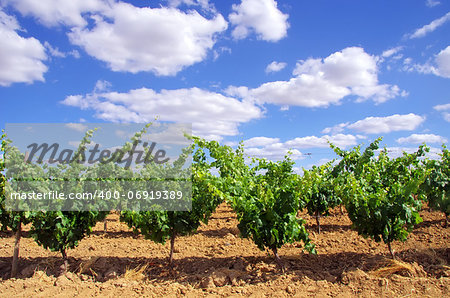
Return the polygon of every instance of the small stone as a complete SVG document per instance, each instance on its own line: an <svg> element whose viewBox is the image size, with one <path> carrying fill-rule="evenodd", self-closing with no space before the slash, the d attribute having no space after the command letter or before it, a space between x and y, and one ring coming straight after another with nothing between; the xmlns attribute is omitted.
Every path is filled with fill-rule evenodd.
<svg viewBox="0 0 450 298"><path fill-rule="evenodd" d="M320 288L328 288L329 286L327 282L328 281L322 280L318 281L317 282L317 286Z"/></svg>
<svg viewBox="0 0 450 298"><path fill-rule="evenodd" d="M104 275L105 279L112 279L118 277L118 275L115 269L111 269L107 271Z"/></svg>
<svg viewBox="0 0 450 298"><path fill-rule="evenodd" d="M336 282L337 278L337 277L327 272L324 272L324 279L329 282L333 283Z"/></svg>
<svg viewBox="0 0 450 298"><path fill-rule="evenodd" d="M72 282L64 275L59 276L56 280L55 279L54 286L62 286L70 284Z"/></svg>
<svg viewBox="0 0 450 298"><path fill-rule="evenodd" d="M225 286L228 282L228 276L225 272L219 271L215 271L212 275L212 276L214 283L217 287L221 287Z"/></svg>
<svg viewBox="0 0 450 298"><path fill-rule="evenodd" d="M20 274L25 277L29 277L33 275L35 268L33 265L31 265L26 267L22 270L21 270Z"/></svg>
<svg viewBox="0 0 450 298"><path fill-rule="evenodd" d="M215 284L213 278L210 276L208 276L202 280L201 283L201 287L205 289L210 288L215 288Z"/></svg>
<svg viewBox="0 0 450 298"><path fill-rule="evenodd" d="M122 281L116 281L114 284L115 286L120 287L127 287L128 285L126 282Z"/></svg>
<svg viewBox="0 0 450 298"><path fill-rule="evenodd" d="M286 288L286 292L290 294L294 294L295 292L292 286L288 285Z"/></svg>
<svg viewBox="0 0 450 298"><path fill-rule="evenodd" d="M237 259L239 260L235 260L237 261L233 263L232 268L239 271L244 271L245 269L245 265L243 260L241 259Z"/></svg>
<svg viewBox="0 0 450 298"><path fill-rule="evenodd" d="M38 270L34 272L33 277L34 278L41 280L39 281L51 282L52 278L49 277L46 272L39 270Z"/></svg>
<svg viewBox="0 0 450 298"><path fill-rule="evenodd" d="M72 281L76 281L78 279L77 275L71 272L67 272L65 275L68 280Z"/></svg>

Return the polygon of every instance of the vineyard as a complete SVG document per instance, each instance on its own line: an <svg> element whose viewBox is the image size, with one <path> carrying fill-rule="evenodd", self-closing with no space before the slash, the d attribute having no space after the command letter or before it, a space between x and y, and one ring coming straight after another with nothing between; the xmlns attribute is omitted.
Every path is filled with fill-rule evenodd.
<svg viewBox="0 0 450 298"><path fill-rule="evenodd" d="M289 156L278 162L255 158L249 161L242 146L236 149L194 137L192 173L192 211L124 211L112 213L97 211L36 211L14 212L1 209L0 220L3 231L1 255L2 294L14 292L32 294L28 288L45 296L82 290L87 294L167 295L208 293L221 295L270 293L274 295L314 294L345 295L415 295L444 296L449 294L449 233L447 221L450 210L450 153L444 145L439 159L426 159L427 148L424 144L415 152L391 159L386 149L379 150L380 138L362 150L358 146L347 152L330 144L337 156L336 161L307 170L300 174L295 173ZM2 170L45 175L58 169L42 170L40 165L18 163L15 169L5 169L2 161ZM11 148L3 135L1 151L23 161L23 155ZM88 132L78 149L82 151L92 132ZM64 171L79 170L80 165L74 162ZM5 177L2 173L2 200L5 200ZM49 284L58 286L51 291L44 288ZM96 175L94 166L87 175Z"/></svg>

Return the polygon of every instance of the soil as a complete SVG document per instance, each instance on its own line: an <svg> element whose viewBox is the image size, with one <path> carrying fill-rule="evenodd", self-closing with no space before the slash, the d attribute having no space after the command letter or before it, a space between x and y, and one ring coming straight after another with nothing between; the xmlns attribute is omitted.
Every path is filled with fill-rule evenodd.
<svg viewBox="0 0 450 298"><path fill-rule="evenodd" d="M63 261L59 253L51 252L40 247L28 235L26 226L21 240L19 272L17 278L9 278L15 236L10 232L0 234L0 297L43 297L100 296L104 297L179 296L200 297L204 296L295 297L315 296L322 297L354 297L450 297L450 240L450 228L443 228L444 218L442 213L431 211L426 208L420 213L425 222L418 225L404 243L393 242L397 260L392 262L385 244L361 237L351 229L351 223L346 214L338 208L334 209L329 217L321 218L321 233L317 234L316 219L303 213L299 214L306 220L311 239L316 245L318 255L312 255L303 252L301 243L287 244L278 251L287 270L282 272L270 254L260 250L249 240L240 238L235 215L227 204L222 204L213 215L207 226L203 224L195 235L176 238L173 267L167 266L170 244L160 245L135 234L124 224L119 222L119 215L112 213L107 218L107 233L103 229L104 223L98 223L91 235L80 242L78 247L69 251L69 272L62 275Z"/></svg>

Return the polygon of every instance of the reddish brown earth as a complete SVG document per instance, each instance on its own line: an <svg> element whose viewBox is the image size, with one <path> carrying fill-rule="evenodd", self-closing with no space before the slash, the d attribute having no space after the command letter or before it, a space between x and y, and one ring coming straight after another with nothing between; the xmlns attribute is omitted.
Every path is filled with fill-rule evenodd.
<svg viewBox="0 0 450 298"><path fill-rule="evenodd" d="M59 254L45 250L37 245L26 233L21 243L19 275L14 279L9 279L14 239L12 233L2 233L0 241L0 296L40 297L95 296L120 297L163 296L241 296L260 297L265 296L288 297L292 296L347 297L351 296L372 297L450 297L450 247L450 228L443 228L443 214L427 210L420 212L425 221L417 226L406 242L392 244L399 262L390 262L386 245L359 236L350 227L350 220L336 208L330 217L321 219L322 233L316 234L315 219L301 213L307 221L312 240L316 245L318 255L303 254L301 244L286 244L279 252L287 269L285 273L281 272L269 254L260 250L249 240L239 238L236 216L227 205L222 204L207 225L203 225L195 235L177 238L174 266L171 270L167 265L170 244L160 245L133 234L127 226L119 222L117 213L108 216L108 231L103 233L103 223L99 223L90 237L82 240L77 248L69 251L70 271L65 275L60 275L63 262Z"/></svg>

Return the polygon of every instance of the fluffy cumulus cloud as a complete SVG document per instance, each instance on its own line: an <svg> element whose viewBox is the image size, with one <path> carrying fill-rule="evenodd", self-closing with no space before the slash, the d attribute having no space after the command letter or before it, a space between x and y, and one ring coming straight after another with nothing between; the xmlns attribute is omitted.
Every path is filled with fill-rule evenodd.
<svg viewBox="0 0 450 298"><path fill-rule="evenodd" d="M17 82L31 83L35 81L44 81L44 74L48 69L44 62L47 58L44 46L36 39L32 37L27 38L20 36L17 32L21 30L17 20L13 17L0 10L0 86L7 86Z"/></svg>
<svg viewBox="0 0 450 298"><path fill-rule="evenodd" d="M289 16L287 14L283 14L277 7L277 2L273 0L243 0L240 4L232 6L233 11L229 16L229 21L235 26L232 32L232 36L237 39L243 39L253 32L257 35L258 38L266 41L275 42L287 36L287 31L289 24L287 20Z"/></svg>
<svg viewBox="0 0 450 298"><path fill-rule="evenodd" d="M437 74L443 77L450 78L450 46L448 46L448 47L440 52L436 57L435 62L436 60L437 70Z"/></svg>
<svg viewBox="0 0 450 298"><path fill-rule="evenodd" d="M327 134L331 133L332 135L337 134L343 132L345 129L349 124L348 122L344 123L341 123L336 125L332 127L328 127L322 130L322 133Z"/></svg>
<svg viewBox="0 0 450 298"><path fill-rule="evenodd" d="M402 130L410 131L415 129L421 124L425 121L425 117L410 113L411 114L402 115L396 114L391 116L383 117L368 117L364 119L348 125L346 127L353 130L369 134L373 134L388 133L394 131L404 131Z"/></svg>
<svg viewBox="0 0 450 298"><path fill-rule="evenodd" d="M413 134L407 137L403 137L396 140L397 142L401 144L406 143L416 144L427 143L446 143L447 139L441 136L433 134Z"/></svg>
<svg viewBox="0 0 450 298"><path fill-rule="evenodd" d="M88 127L89 126L79 123L68 123L64 125L66 127L73 130L81 132L83 132L87 131Z"/></svg>
<svg viewBox="0 0 450 298"><path fill-rule="evenodd" d="M450 122L450 102L449 104L437 105L433 107L436 110L441 112L444 119L448 122Z"/></svg>
<svg viewBox="0 0 450 298"><path fill-rule="evenodd" d="M343 148L357 144L357 139L355 136L348 134L337 134L332 136L326 135L320 137L314 136L301 137L290 140L286 142L286 145L293 148L329 148L329 142L333 143L333 144Z"/></svg>
<svg viewBox="0 0 450 298"><path fill-rule="evenodd" d="M422 64L417 64L413 63L411 58L404 59L403 66L404 71L412 72L414 71L425 74L432 74L446 78L450 78L450 46L448 46L442 50L435 56L433 61Z"/></svg>
<svg viewBox="0 0 450 298"><path fill-rule="evenodd" d="M261 103L269 103L281 105L289 105L309 107L326 107L332 104L339 104L344 97L350 95L357 96L358 101L370 99L379 104L399 95L403 96L407 93L401 91L397 85L379 84L378 77L377 57L368 54L360 47L350 47L334 53L324 59L309 58L298 62L293 73L294 77L287 81L281 81L269 82L250 90L245 87L229 87L227 93L251 99Z"/></svg>
<svg viewBox="0 0 450 298"><path fill-rule="evenodd" d="M41 0L37 1L33 0L5 0L5 2L10 4L24 16L33 16L44 25L49 26L65 25L68 26L76 26L80 27L88 24L81 14L98 12L106 10L111 2L99 0L79 0L75 1L59 0Z"/></svg>
<svg viewBox="0 0 450 298"><path fill-rule="evenodd" d="M429 33L430 33L434 31L439 27L446 23L448 21L450 21L450 12L449 12L443 16L442 17L432 21L431 23L424 26L420 28L415 30L414 33L410 34L409 37L411 39L420 38L425 36Z"/></svg>
<svg viewBox="0 0 450 298"><path fill-rule="evenodd" d="M272 61L268 66L267 64L266 70L265 68L266 73L282 71L280 70L284 69L287 65L287 64L283 62Z"/></svg>
<svg viewBox="0 0 450 298"><path fill-rule="evenodd" d="M244 146L249 147L258 147L271 145L280 142L280 140L279 138L261 137L254 137L244 141Z"/></svg>
<svg viewBox="0 0 450 298"><path fill-rule="evenodd" d="M387 133L394 131L410 131L415 129L421 124L425 121L425 117L411 113L403 115L395 114L390 116L382 117L368 117L364 119L357 121L353 123L347 122L338 124L334 126L325 128L321 133L331 133L333 137L347 129L351 129L360 132L368 134L372 134ZM367 138L363 135L357 135L356 138L361 139Z"/></svg>
<svg viewBox="0 0 450 298"><path fill-rule="evenodd" d="M390 158L395 158L403 156L404 153L413 154L411 153L417 152L418 148L416 147L387 147L386 149ZM441 149L433 147L430 147L430 151L425 154L426 157L430 159L440 159L440 157ZM383 149L379 149L378 151L385 150Z"/></svg>
<svg viewBox="0 0 450 298"><path fill-rule="evenodd" d="M433 107L435 110L440 111L450 111L450 103L447 104L437 105Z"/></svg>
<svg viewBox="0 0 450 298"><path fill-rule="evenodd" d="M106 63L111 70L135 73L142 71L152 72L158 75L174 75L185 67L189 66L204 60L209 51L214 47L216 35L226 29L228 25L222 15L216 13L214 7L206 0L187 0L169 1L169 7L152 8L148 7L136 7L131 4L113 0L81 0L77 1L49 0L36 1L30 0L3 0L25 16L33 16L44 25L49 27L62 25L69 28L68 36L71 43L81 47L91 56ZM182 4L195 5L208 10L212 17L206 18L193 9L185 13L175 7ZM88 25L88 18L94 26Z"/></svg>
<svg viewBox="0 0 450 298"><path fill-rule="evenodd" d="M304 158L303 154L299 150L295 149L290 149L283 143L277 142L279 143L275 143L262 147L250 147L245 149L245 154L250 157L254 157L265 158L272 160L282 160L286 155L290 154L291 159L296 160Z"/></svg>
<svg viewBox="0 0 450 298"><path fill-rule="evenodd" d="M255 137L244 141L245 149L245 153L250 156L266 158L274 160L281 160L289 151L291 154L291 158L295 160L305 158L305 154L300 151L303 149L318 148L328 148L330 142L342 148L355 145L357 144L357 138L352 135L337 134L339 135L330 136L326 135L320 137L314 136L298 137L281 143L278 138L260 137Z"/></svg>
<svg viewBox="0 0 450 298"><path fill-rule="evenodd" d="M87 53L96 58L107 63L113 71L122 71L136 73L142 71L150 71L160 75L174 75L185 67L201 61L206 58L208 52L215 44L215 34L227 29L227 23L220 14L211 19L207 19L194 10L186 13L174 8L141 8L125 3L116 3L109 11L105 12L105 17L97 15L95 25L91 28L74 27L69 34L71 42L84 48Z"/></svg>
<svg viewBox="0 0 450 298"><path fill-rule="evenodd" d="M150 122L157 116L163 121L173 121L193 124L193 133L210 139L220 140L224 136L232 136L238 134L238 124L260 118L264 115L260 108L251 103L197 88L155 91L151 89L142 88L123 93L113 92L95 92L85 95L73 95L67 97L61 102L65 105L94 110L96 118L114 122Z"/></svg>

